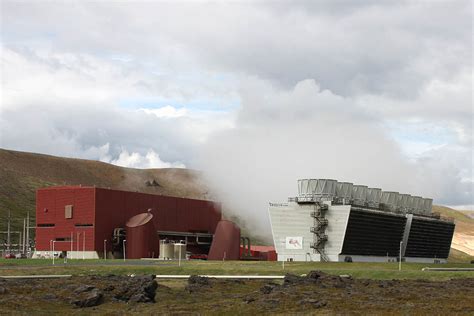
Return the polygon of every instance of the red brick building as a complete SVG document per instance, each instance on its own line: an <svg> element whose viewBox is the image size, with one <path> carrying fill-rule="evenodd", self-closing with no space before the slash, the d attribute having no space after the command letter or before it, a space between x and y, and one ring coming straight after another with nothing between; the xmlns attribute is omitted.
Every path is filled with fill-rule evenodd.
<svg viewBox="0 0 474 316"><path fill-rule="evenodd" d="M103 255L104 247L110 251L112 247L114 232L117 228L125 228L125 224L132 216L149 211L153 214L153 224L161 238L185 238L196 241L196 248L191 241L189 249L196 252L209 250L212 244L221 243L214 234L218 224L222 219L221 204L211 201L189 199L92 187L70 186L60 186L38 189L36 195L36 250L37 256L51 251L53 240L55 250L67 252L70 257L81 254L89 258L96 258ZM240 244L240 240L236 239L230 243ZM206 235L210 244L206 246Z"/></svg>

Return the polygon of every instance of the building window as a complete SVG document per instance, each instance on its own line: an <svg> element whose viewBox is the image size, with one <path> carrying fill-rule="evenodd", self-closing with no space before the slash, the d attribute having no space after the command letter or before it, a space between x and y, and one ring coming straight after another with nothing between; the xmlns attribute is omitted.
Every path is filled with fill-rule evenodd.
<svg viewBox="0 0 474 316"><path fill-rule="evenodd" d="M66 205L65 208L65 218L68 219L72 219L73 215L73 205Z"/></svg>
<svg viewBox="0 0 474 316"><path fill-rule="evenodd" d="M41 227L55 227L55 224L49 223L45 223L43 224L39 224L36 226Z"/></svg>
<svg viewBox="0 0 474 316"><path fill-rule="evenodd" d="M79 223L74 225L76 226L74 227L91 227L94 225L92 224L87 224Z"/></svg>

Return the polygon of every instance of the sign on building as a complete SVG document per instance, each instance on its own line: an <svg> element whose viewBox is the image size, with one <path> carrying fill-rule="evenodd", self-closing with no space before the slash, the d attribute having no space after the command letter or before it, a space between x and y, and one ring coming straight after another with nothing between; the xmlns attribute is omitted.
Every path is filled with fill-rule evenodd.
<svg viewBox="0 0 474 316"><path fill-rule="evenodd" d="M286 237L286 249L303 249L303 237Z"/></svg>

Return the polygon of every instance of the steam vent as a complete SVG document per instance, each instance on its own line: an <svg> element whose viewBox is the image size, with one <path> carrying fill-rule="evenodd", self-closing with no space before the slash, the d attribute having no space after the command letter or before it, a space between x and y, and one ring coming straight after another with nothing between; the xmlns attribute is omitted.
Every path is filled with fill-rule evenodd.
<svg viewBox="0 0 474 316"><path fill-rule="evenodd" d="M289 198L287 203L270 203L269 212L274 243L278 256L278 260L295 261L322 261L377 262L398 261L401 255L402 260L408 262L445 263L448 256L455 226L452 220L442 218L438 215L432 213L432 199L389 191L328 179L299 179L298 184L298 196Z"/></svg>

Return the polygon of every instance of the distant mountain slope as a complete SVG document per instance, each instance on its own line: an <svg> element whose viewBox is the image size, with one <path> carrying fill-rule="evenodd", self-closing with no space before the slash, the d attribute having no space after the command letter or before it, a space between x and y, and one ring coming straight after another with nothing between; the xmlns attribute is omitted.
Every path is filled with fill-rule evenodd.
<svg viewBox="0 0 474 316"><path fill-rule="evenodd" d="M434 205L433 208L433 212L438 212L443 216L453 218L455 222L456 226L451 247L466 254L470 256L474 256L474 219L467 215L463 212L452 209L447 207Z"/></svg>
<svg viewBox="0 0 474 316"><path fill-rule="evenodd" d="M101 162L88 160L56 157L47 155L22 152L0 149L0 231L6 230L6 220L9 209L12 215L12 230L22 230L23 220L29 210L31 216L34 220L35 204L35 189L55 185L86 185L142 192L200 199L209 199L208 189L200 179L200 173L189 169L137 169L125 168Z"/></svg>

